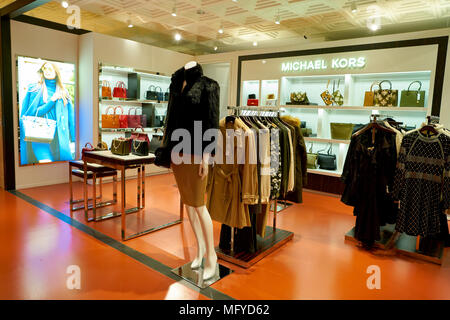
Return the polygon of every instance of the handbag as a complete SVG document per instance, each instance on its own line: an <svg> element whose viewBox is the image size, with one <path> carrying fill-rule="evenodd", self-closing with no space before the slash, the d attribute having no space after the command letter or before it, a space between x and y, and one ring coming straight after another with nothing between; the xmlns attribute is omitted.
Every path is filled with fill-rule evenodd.
<svg viewBox="0 0 450 320"><path fill-rule="evenodd" d="M109 106L106 110L106 114L102 114L102 128L118 128L120 127L119 120L119 116L115 114L116 111L114 110L116 109L111 106ZM110 110L111 108L114 112L113 114L108 114L108 113Z"/></svg>
<svg viewBox="0 0 450 320"><path fill-rule="evenodd" d="M165 102L169 101L170 92L170 88L167 88L164 94L164 101L167 101Z"/></svg>
<svg viewBox="0 0 450 320"><path fill-rule="evenodd" d="M354 124L350 123L330 123L331 138L333 139L340 140L350 140L352 135Z"/></svg>
<svg viewBox="0 0 450 320"><path fill-rule="evenodd" d="M301 128L301 132L303 137L308 137L312 135L312 129L310 128Z"/></svg>
<svg viewBox="0 0 450 320"><path fill-rule="evenodd" d="M128 116L123 114L123 110L121 106L117 106L114 110L115 110L115 114L118 108L120 108L122 114L118 115L119 119L119 128L128 128Z"/></svg>
<svg viewBox="0 0 450 320"><path fill-rule="evenodd" d="M102 83L102 96L101 94L102 99L104 98L111 99L112 97L111 86L109 81L105 80L103 80Z"/></svg>
<svg viewBox="0 0 450 320"><path fill-rule="evenodd" d="M344 103L344 98L342 94L339 89L340 83L340 78L338 81L337 88L338 89L334 90L334 84L335 82L333 80L333 89L332 98L334 103L340 106L342 106Z"/></svg>
<svg viewBox="0 0 450 320"><path fill-rule="evenodd" d="M312 152L313 144L311 144L311 146L308 152L307 153L307 168L310 169L317 169L318 154Z"/></svg>
<svg viewBox="0 0 450 320"><path fill-rule="evenodd" d="M258 106L259 104L259 100L257 99L248 99L247 102L247 106Z"/></svg>
<svg viewBox="0 0 450 320"><path fill-rule="evenodd" d="M290 103L286 103L288 104L299 105L307 105L309 104L309 100L307 96L306 92L294 92L290 94Z"/></svg>
<svg viewBox="0 0 450 320"><path fill-rule="evenodd" d="M161 145L163 140L163 136L157 135L153 135L149 145L149 152L154 153Z"/></svg>
<svg viewBox="0 0 450 320"><path fill-rule="evenodd" d="M120 155L125 156L130 154L131 150L131 148L132 140L128 138L119 138L117 139L113 139L111 145L111 152L116 155Z"/></svg>
<svg viewBox="0 0 450 320"><path fill-rule="evenodd" d="M148 156L149 154L149 144L147 141L143 140L133 140L132 145L132 149L131 153L134 155L141 156Z"/></svg>
<svg viewBox="0 0 450 320"><path fill-rule="evenodd" d="M141 116L137 115L137 111L136 108L130 108L128 112L128 128L135 128L141 126ZM132 116L131 112L133 109L135 114L133 115Z"/></svg>
<svg viewBox="0 0 450 320"><path fill-rule="evenodd" d="M398 102L398 90L392 90L392 83L388 80L383 80L378 84L379 88L379 90L374 91L374 106L379 107L393 107L397 106ZM382 86L381 86L383 82L387 82L391 85L389 89L382 89Z"/></svg>
<svg viewBox="0 0 450 320"><path fill-rule="evenodd" d="M318 152L318 164L320 169L329 170L336 170L337 168L336 159L336 155L335 155L331 153L332 149L332 145L330 142L330 146L328 149L327 153L319 153L326 150L327 149L324 149Z"/></svg>
<svg viewBox="0 0 450 320"><path fill-rule="evenodd" d="M148 141L146 142L150 143L150 140L147 133L145 133L144 129L140 126L139 126L134 129L135 130L131 133L131 137L129 137L133 140ZM137 131L140 128L142 131L142 133Z"/></svg>
<svg viewBox="0 0 450 320"><path fill-rule="evenodd" d="M156 86L152 85L151 84L148 88L148 90L146 92L146 99L149 100L157 100L158 98L157 92L156 90Z"/></svg>
<svg viewBox="0 0 450 320"><path fill-rule="evenodd" d="M277 98L276 100L275 94L271 93L273 94L268 94L266 100L266 105L269 106L276 106L277 102Z"/></svg>
<svg viewBox="0 0 450 320"><path fill-rule="evenodd" d="M333 98L331 94L329 93L328 88L330 81L329 79L328 81L327 88L323 93L322 91L321 95L320 95L325 104L328 106L333 104Z"/></svg>
<svg viewBox="0 0 450 320"><path fill-rule="evenodd" d="M44 117L37 117L38 109L35 116L23 116L22 121L24 129L24 141L28 142L51 143L54 138L56 130L56 121L54 120L48 119L47 114L44 119Z"/></svg>
<svg viewBox="0 0 450 320"><path fill-rule="evenodd" d="M375 85L379 85L379 83L380 82L376 81L372 83L370 87L370 91L366 91L365 94L364 98L364 102L363 106L373 106L374 104L374 95L373 86Z"/></svg>
<svg viewBox="0 0 450 320"><path fill-rule="evenodd" d="M122 99L126 99L127 97L127 89L125 83L121 81L116 82L116 86L113 91L113 97Z"/></svg>
<svg viewBox="0 0 450 320"><path fill-rule="evenodd" d="M139 110L141 114L139 115L140 117L140 126L144 128L147 127L147 115L145 114L143 114L142 108L140 108L136 110Z"/></svg>
<svg viewBox="0 0 450 320"><path fill-rule="evenodd" d="M306 121L301 121L301 128L306 128Z"/></svg>
<svg viewBox="0 0 450 320"><path fill-rule="evenodd" d="M157 92L157 98L158 102L164 101L164 92L163 92L161 87L158 86L155 88L160 90L158 91Z"/></svg>
<svg viewBox="0 0 450 320"><path fill-rule="evenodd" d="M414 81L409 84L407 91L403 90L402 89L401 94L400 107L424 107L425 103L425 91L421 90L422 84L420 81ZM418 90L410 90L411 85L413 84L418 82L419 86Z"/></svg>

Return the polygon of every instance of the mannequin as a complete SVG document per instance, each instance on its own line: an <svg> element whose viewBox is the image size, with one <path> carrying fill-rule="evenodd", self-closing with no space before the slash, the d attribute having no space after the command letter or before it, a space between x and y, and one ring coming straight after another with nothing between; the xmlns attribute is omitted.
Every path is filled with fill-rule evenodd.
<svg viewBox="0 0 450 320"><path fill-rule="evenodd" d="M203 281L211 278L216 274L217 261L217 257L214 246L213 227L212 221L209 213L205 205L197 207L184 204L193 230L195 235L197 246L197 254L191 265L191 269L196 269L202 266L203 257L205 259L203 269ZM210 155L205 153L201 156L202 158L201 162L198 168L198 178L202 180L207 179ZM192 61L185 64L185 70L188 70L198 66L197 62ZM187 84L186 80L183 80L182 93Z"/></svg>

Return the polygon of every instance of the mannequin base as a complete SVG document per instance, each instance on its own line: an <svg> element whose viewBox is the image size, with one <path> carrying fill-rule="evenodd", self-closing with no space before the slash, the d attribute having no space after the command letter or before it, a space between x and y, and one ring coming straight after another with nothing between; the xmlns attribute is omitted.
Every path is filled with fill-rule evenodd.
<svg viewBox="0 0 450 320"><path fill-rule="evenodd" d="M416 249L417 243L417 237L404 234L401 234L396 244L398 254L419 260L420 260L440 265L442 265L443 261L444 249L444 243L440 241L437 246L433 247L429 252L425 252Z"/></svg>
<svg viewBox="0 0 450 320"><path fill-rule="evenodd" d="M171 271L185 280L189 282L202 289L204 289L208 287L227 276L231 274L234 271L226 267L217 263L215 275L211 278L203 281L203 267L198 268L193 270L191 267L192 261L180 267L176 268Z"/></svg>
<svg viewBox="0 0 450 320"><path fill-rule="evenodd" d="M380 240L375 242L374 247L380 249L384 249L382 250L388 249L386 246L392 238L394 234L395 230L395 225L393 224L387 224L387 225L380 228L380 235L381 239ZM355 232L355 228L352 228L345 236L345 240L350 242L359 243L359 242L354 236Z"/></svg>
<svg viewBox="0 0 450 320"><path fill-rule="evenodd" d="M256 263L285 244L293 238L294 234L291 232L285 230L277 229L274 230L272 227L267 226L265 238L260 238L258 235L258 250L254 253L240 252L242 253L236 253L229 251L223 251L220 247L216 247L216 251L218 258L223 260L234 264L244 268L249 268Z"/></svg>

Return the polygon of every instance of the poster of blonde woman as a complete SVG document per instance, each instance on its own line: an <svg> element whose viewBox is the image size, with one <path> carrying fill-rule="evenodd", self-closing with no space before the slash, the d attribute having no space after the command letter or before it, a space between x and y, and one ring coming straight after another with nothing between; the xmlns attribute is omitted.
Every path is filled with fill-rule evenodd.
<svg viewBox="0 0 450 320"><path fill-rule="evenodd" d="M75 101L75 64L57 62L27 57L18 57L18 87L19 109L20 153L20 165L26 165L46 163L61 161L67 161L75 159L75 148L76 134L74 101Z"/></svg>

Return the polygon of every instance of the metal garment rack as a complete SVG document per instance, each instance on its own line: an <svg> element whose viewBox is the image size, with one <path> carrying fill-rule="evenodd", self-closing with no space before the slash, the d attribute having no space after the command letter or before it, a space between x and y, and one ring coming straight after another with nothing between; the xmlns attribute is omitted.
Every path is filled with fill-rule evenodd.
<svg viewBox="0 0 450 320"><path fill-rule="evenodd" d="M254 256L245 255L240 257L235 256L234 248L235 236L235 228L231 226L231 249L229 254L227 254L218 249L218 256L224 260L246 268L248 268L293 238L293 233L285 230L277 229L276 225L278 209L278 200L270 200L269 204L269 211L273 203L273 223L271 239L265 239L264 247L260 250L255 250L257 251ZM249 111L251 113L245 115L252 116L256 115L274 117L279 116L283 110L279 107L242 107L228 106L227 109L232 111L235 116L244 115L242 112ZM254 111L257 114L253 114Z"/></svg>

